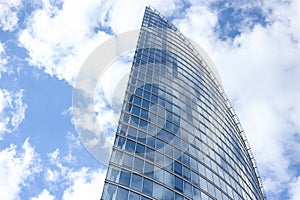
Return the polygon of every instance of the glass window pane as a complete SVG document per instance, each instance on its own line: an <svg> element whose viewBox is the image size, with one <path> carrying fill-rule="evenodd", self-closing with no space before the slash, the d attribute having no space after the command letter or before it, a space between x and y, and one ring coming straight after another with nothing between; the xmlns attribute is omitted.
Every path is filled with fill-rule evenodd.
<svg viewBox="0 0 300 200"><path fill-rule="evenodd" d="M128 190L124 189L125 188L118 187L117 192L116 199L127 199L128 197Z"/></svg>
<svg viewBox="0 0 300 200"><path fill-rule="evenodd" d="M154 183L153 186L153 197L159 200L162 200L163 198L163 186L159 185L161 184Z"/></svg>
<svg viewBox="0 0 300 200"><path fill-rule="evenodd" d="M127 168L131 169L133 164L133 156L132 156L128 154L125 154L124 152L123 162L123 166L127 167Z"/></svg>
<svg viewBox="0 0 300 200"><path fill-rule="evenodd" d="M107 184L107 183L104 185L102 197L101 199L106 200L116 199L115 198L115 194L117 187L115 185Z"/></svg>
<svg viewBox="0 0 300 200"><path fill-rule="evenodd" d="M143 171L144 161L141 159L137 157L135 157L134 160L134 168L133 168L135 172L143 173Z"/></svg>
<svg viewBox="0 0 300 200"><path fill-rule="evenodd" d="M180 178L176 176L175 177L175 189L179 191L179 192L183 192L183 180Z"/></svg>
<svg viewBox="0 0 300 200"><path fill-rule="evenodd" d="M174 187L173 179L173 175L170 173L166 171L164 171L164 183L169 186L172 187Z"/></svg>
<svg viewBox="0 0 300 200"><path fill-rule="evenodd" d="M143 187L142 191L143 193L148 195L151 196L152 196L153 182L150 180L146 178L144 178L143 183Z"/></svg>
<svg viewBox="0 0 300 200"><path fill-rule="evenodd" d="M164 189L164 199L167 200L174 200L174 192L169 189L165 188Z"/></svg>
<svg viewBox="0 0 300 200"><path fill-rule="evenodd" d="M134 141L127 139L126 144L126 145L125 149L130 152L134 152L135 151L135 147L136 143Z"/></svg>
<svg viewBox="0 0 300 200"><path fill-rule="evenodd" d="M118 182L120 173L120 170L116 168L110 167L108 171L107 180L109 180L114 182Z"/></svg>
<svg viewBox="0 0 300 200"><path fill-rule="evenodd" d="M129 194L129 200L139 200L140 199L140 195L136 193L131 191Z"/></svg>
<svg viewBox="0 0 300 200"><path fill-rule="evenodd" d="M184 181L184 194L190 197L192 197L192 187L188 182Z"/></svg>
<svg viewBox="0 0 300 200"><path fill-rule="evenodd" d="M132 174L131 187L136 190L139 191L141 191L142 181L142 177L136 174Z"/></svg>
<svg viewBox="0 0 300 200"><path fill-rule="evenodd" d="M174 164L174 169L175 173L180 174L178 175L182 175L182 166L179 162L175 161Z"/></svg>
<svg viewBox="0 0 300 200"><path fill-rule="evenodd" d="M188 180L190 180L191 175L190 174L190 169L184 166L183 167L183 176Z"/></svg>
<svg viewBox="0 0 300 200"><path fill-rule="evenodd" d="M119 182L124 185L127 186L129 186L130 180L130 172L126 171L127 170L121 170L120 178Z"/></svg>

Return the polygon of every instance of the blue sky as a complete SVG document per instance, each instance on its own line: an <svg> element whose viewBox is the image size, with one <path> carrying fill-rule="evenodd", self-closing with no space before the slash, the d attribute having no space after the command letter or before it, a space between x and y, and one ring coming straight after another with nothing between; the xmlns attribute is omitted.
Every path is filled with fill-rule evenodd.
<svg viewBox="0 0 300 200"><path fill-rule="evenodd" d="M0 197L5 200L16 199L50 200L57 199L100 199L105 172L103 165L88 152L80 140L72 120L72 94L76 77L84 61L94 49L113 35L140 27L145 6L151 5L158 9L188 37L194 40L208 52L218 70L225 89L240 118L258 165L268 199L300 199L300 80L300 4L298 0L280 1L270 1L266 0L252 1L238 0L233 2L224 0L214 1L180 1L176 0L156 1L135 0L127 1L117 0L113 1L95 0L80 1L62 0L34 0L30 1L14 0L6 1L0 0L0 185ZM112 113L108 112L97 118L100 126L110 119ZM114 89L108 80L106 90Z"/></svg>

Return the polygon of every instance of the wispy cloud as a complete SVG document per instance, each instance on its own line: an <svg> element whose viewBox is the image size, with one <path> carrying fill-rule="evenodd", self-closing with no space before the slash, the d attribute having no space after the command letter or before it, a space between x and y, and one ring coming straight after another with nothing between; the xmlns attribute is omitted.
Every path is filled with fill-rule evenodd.
<svg viewBox="0 0 300 200"><path fill-rule="evenodd" d="M1 89L0 87L0 140L2 140L5 133L10 133L17 130L19 126L23 120L25 116L25 112L27 105L22 101L23 99L23 94L24 90L20 90L16 92L7 90L8 89Z"/></svg>
<svg viewBox="0 0 300 200"><path fill-rule="evenodd" d="M22 150L18 149L17 146L11 145L10 147L3 149L0 153L0 174L1 178L0 183L0 194L1 198L8 200L12 200L19 199L19 194L22 188L30 176L40 171L39 159L38 158L33 147L29 144L29 139L26 139L22 146Z"/></svg>
<svg viewBox="0 0 300 200"><path fill-rule="evenodd" d="M13 31L16 27L18 22L18 18L17 15L20 8L21 8L22 2L21 0L13 0L9 1L1 0L0 3L0 27L5 31Z"/></svg>

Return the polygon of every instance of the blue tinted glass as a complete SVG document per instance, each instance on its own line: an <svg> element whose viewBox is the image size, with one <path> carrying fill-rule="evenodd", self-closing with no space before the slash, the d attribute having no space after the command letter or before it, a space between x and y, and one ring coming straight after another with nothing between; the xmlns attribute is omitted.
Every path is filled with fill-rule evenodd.
<svg viewBox="0 0 300 200"><path fill-rule="evenodd" d="M143 183L143 187L142 191L145 195L146 194L150 196L152 196L152 191L153 187L152 189L153 182L146 178L144 178Z"/></svg>
<svg viewBox="0 0 300 200"><path fill-rule="evenodd" d="M119 182L124 185L129 186L130 180L130 172L129 172L125 170L121 170L120 178Z"/></svg>
<svg viewBox="0 0 300 200"><path fill-rule="evenodd" d="M141 115L140 115L143 119L148 120L149 120L148 115L148 111L144 109L141 109Z"/></svg>
<svg viewBox="0 0 300 200"><path fill-rule="evenodd" d="M138 172L142 173L143 172L144 162L143 160L137 157L135 157L134 160L134 169L137 173Z"/></svg>
<svg viewBox="0 0 300 200"><path fill-rule="evenodd" d="M144 87L145 90L151 91L151 85L150 84L146 84Z"/></svg>
<svg viewBox="0 0 300 200"><path fill-rule="evenodd" d="M108 184L106 183L103 190L103 194L101 199L105 200L109 200L113 199L115 193L117 188L115 185Z"/></svg>
<svg viewBox="0 0 300 200"><path fill-rule="evenodd" d="M135 147L136 143L134 141L127 139L126 144L126 145L125 149L130 152L134 152L135 151Z"/></svg>
<svg viewBox="0 0 300 200"><path fill-rule="evenodd" d="M175 193L175 200L184 200L184 197L180 195L177 193ZM197 199L197 200L201 200L199 199ZM195 199L195 200L196 200L196 199Z"/></svg>
<svg viewBox="0 0 300 200"><path fill-rule="evenodd" d="M147 144L152 147L156 146L155 145L155 138L153 137L148 137L147 140Z"/></svg>
<svg viewBox="0 0 300 200"><path fill-rule="evenodd" d="M201 195L200 190L194 187L193 188L193 199L201 199ZM223 199L221 198L216 198L219 199Z"/></svg>
<svg viewBox="0 0 300 200"><path fill-rule="evenodd" d="M175 161L174 164L174 169L175 173L180 174L178 175L182 175L182 166L179 162Z"/></svg>
<svg viewBox="0 0 300 200"><path fill-rule="evenodd" d="M142 96L143 90L141 88L137 88L135 92L135 94L140 95L138 96Z"/></svg>
<svg viewBox="0 0 300 200"><path fill-rule="evenodd" d="M136 153L142 154L143 157L145 150L145 146L141 144L138 143L136 146Z"/></svg>
<svg viewBox="0 0 300 200"><path fill-rule="evenodd" d="M173 175L170 173L166 171L164 171L164 183L169 186L172 187L174 187Z"/></svg>
<svg viewBox="0 0 300 200"><path fill-rule="evenodd" d="M190 169L184 166L183 167L183 175L186 179L190 180L191 175L190 174Z"/></svg>
<svg viewBox="0 0 300 200"><path fill-rule="evenodd" d="M191 178L193 183L198 186L199 184L199 179L198 175L194 172L192 170L191 174Z"/></svg>
<svg viewBox="0 0 300 200"><path fill-rule="evenodd" d="M153 186L153 197L157 199L162 200L163 198L163 190L164 188L160 185L156 183L154 183Z"/></svg>
<svg viewBox="0 0 300 200"><path fill-rule="evenodd" d="M129 194L129 200L139 200L140 199L140 195L136 193L131 191Z"/></svg>
<svg viewBox="0 0 300 200"><path fill-rule="evenodd" d="M117 192L116 199L127 199L128 197L128 190L124 189L125 188L118 187Z"/></svg>
<svg viewBox="0 0 300 200"><path fill-rule="evenodd" d="M146 149L146 158L151 161L154 161L154 150L148 147Z"/></svg>
<svg viewBox="0 0 300 200"><path fill-rule="evenodd" d="M170 121L166 121L166 129L170 131L172 131L172 123Z"/></svg>
<svg viewBox="0 0 300 200"><path fill-rule="evenodd" d="M119 175L120 171L119 169L113 168L110 167L108 171L107 179L114 182L117 182L118 180Z"/></svg>
<svg viewBox="0 0 300 200"><path fill-rule="evenodd" d="M165 137L166 141L171 141L173 138L173 136L171 132L166 131L165 133Z"/></svg>
<svg viewBox="0 0 300 200"><path fill-rule="evenodd" d="M164 142L162 140L156 139L155 143L156 141L155 147L158 151L160 149L164 146Z"/></svg>
<svg viewBox="0 0 300 200"><path fill-rule="evenodd" d="M125 140L126 139L122 137L118 137L118 141L117 146L118 147L122 149L124 146Z"/></svg>
<svg viewBox="0 0 300 200"><path fill-rule="evenodd" d="M158 101L158 96L154 95L151 95L151 100L153 103L157 103Z"/></svg>
<svg viewBox="0 0 300 200"><path fill-rule="evenodd" d="M140 112L140 108L134 105L132 107L132 113L138 116L139 116Z"/></svg>
<svg viewBox="0 0 300 200"><path fill-rule="evenodd" d="M188 166L190 166L190 158L187 154L183 154L183 162Z"/></svg>
<svg viewBox="0 0 300 200"><path fill-rule="evenodd" d="M136 174L132 174L132 178L131 185L132 188L138 191L141 191L142 181L142 177Z"/></svg>
<svg viewBox="0 0 300 200"><path fill-rule="evenodd" d="M149 106L150 102L149 101L144 99L142 102L142 107L148 109L149 109Z"/></svg>
<svg viewBox="0 0 300 200"><path fill-rule="evenodd" d="M144 127L148 125L148 122L142 119L140 119L140 125L139 123L140 127Z"/></svg>
<svg viewBox="0 0 300 200"><path fill-rule="evenodd" d="M145 98L149 100L150 100L150 93L148 91L144 91L144 98Z"/></svg>
<svg viewBox="0 0 300 200"><path fill-rule="evenodd" d="M147 137L145 133L141 131L138 131L138 139L137 137L138 141L139 141L143 143L146 143L146 137Z"/></svg>
<svg viewBox="0 0 300 200"><path fill-rule="evenodd" d="M152 178L154 177L154 168L153 164L149 163L150 162L145 161L144 170L144 174L149 177Z"/></svg>
<svg viewBox="0 0 300 200"><path fill-rule="evenodd" d="M139 119L135 116L131 115L131 120L132 120L131 124L135 125L139 123Z"/></svg>
<svg viewBox="0 0 300 200"><path fill-rule="evenodd" d="M129 127L128 130L128 137L135 139L137 134L137 130L135 128Z"/></svg>
<svg viewBox="0 0 300 200"><path fill-rule="evenodd" d="M142 195L141 200L151 200L149 198L143 196Z"/></svg>
<svg viewBox="0 0 300 200"><path fill-rule="evenodd" d="M141 98L140 98L136 96L134 96L133 101L135 104L140 105L141 105Z"/></svg>
<svg viewBox="0 0 300 200"><path fill-rule="evenodd" d="M127 154L124 153L123 158L123 166L127 167L127 168L131 169L133 164L133 157L131 155Z"/></svg>
<svg viewBox="0 0 300 200"><path fill-rule="evenodd" d="M188 182L184 181L184 191L183 189L184 194L190 197L192 197L192 187Z"/></svg>
<svg viewBox="0 0 300 200"><path fill-rule="evenodd" d="M164 189L164 200L174 200L174 192L169 189L165 188Z"/></svg>
<svg viewBox="0 0 300 200"><path fill-rule="evenodd" d="M183 190L183 180L180 178L176 176L175 177L175 189L179 191L180 192L184 191Z"/></svg>

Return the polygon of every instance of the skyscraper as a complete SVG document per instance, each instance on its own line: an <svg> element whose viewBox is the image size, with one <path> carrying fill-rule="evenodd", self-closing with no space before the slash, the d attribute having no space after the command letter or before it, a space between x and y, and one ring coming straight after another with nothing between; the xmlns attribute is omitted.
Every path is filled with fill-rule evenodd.
<svg viewBox="0 0 300 200"><path fill-rule="evenodd" d="M101 199L128 199L133 200L156 199L216 199L220 200L235 199L264 199L261 183L255 163L250 151L239 122L228 100L225 95L212 63L202 50L197 48L170 23L153 8L147 7L144 16L137 46L134 57L111 157Z"/></svg>

